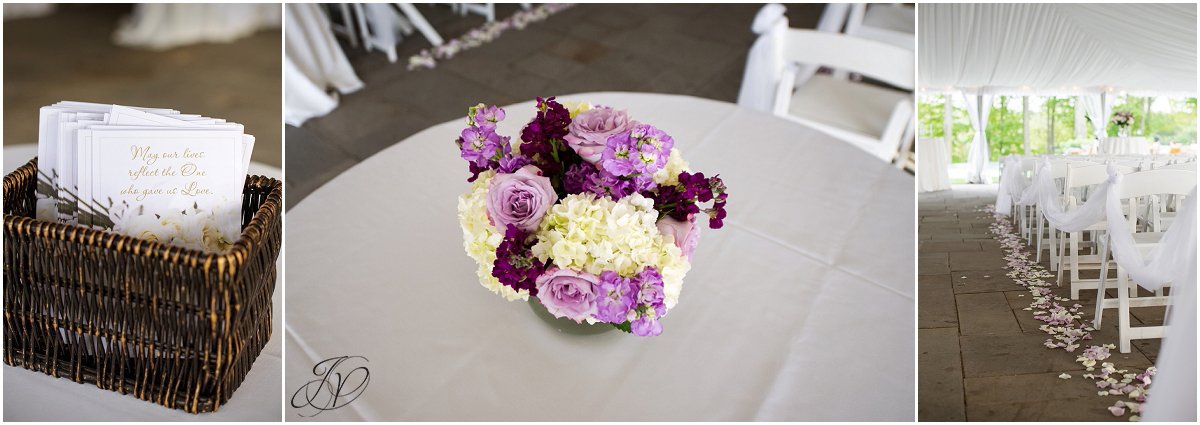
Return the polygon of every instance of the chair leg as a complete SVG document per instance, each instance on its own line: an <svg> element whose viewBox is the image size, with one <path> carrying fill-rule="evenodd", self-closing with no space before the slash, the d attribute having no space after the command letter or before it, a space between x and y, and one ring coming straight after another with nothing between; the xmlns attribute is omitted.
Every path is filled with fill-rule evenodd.
<svg viewBox="0 0 1200 425"><path fill-rule="evenodd" d="M1036 245L1037 253L1035 261L1040 263L1041 259L1042 252L1043 246L1043 224L1044 220L1039 216L1038 222L1037 237L1037 243Z"/></svg>
<svg viewBox="0 0 1200 425"><path fill-rule="evenodd" d="M1075 232L1071 234L1070 245L1070 252L1065 255L1069 255L1070 260L1069 264L1070 268L1070 272L1069 276L1071 280L1072 294L1072 299L1079 300L1079 295L1078 282L1080 282L1079 271L1080 268L1078 254L1079 248L1078 244L1082 234L1081 232Z"/></svg>
<svg viewBox="0 0 1200 425"><path fill-rule="evenodd" d="M1125 272L1118 264L1118 274L1117 278L1118 282L1118 317L1119 347L1121 353L1131 353L1130 324L1130 309L1128 285L1128 280Z"/></svg>
<svg viewBox="0 0 1200 425"><path fill-rule="evenodd" d="M396 3L397 6L424 37L434 46L440 46L445 42L442 38L417 9L412 4L406 3Z"/></svg>
<svg viewBox="0 0 1200 425"><path fill-rule="evenodd" d="M1104 307L1103 306L1106 294L1105 293L1108 271L1108 247L1107 244L1101 248L1101 268L1097 291L1095 314L1093 321L1093 328L1097 330L1101 328Z"/></svg>
<svg viewBox="0 0 1200 425"><path fill-rule="evenodd" d="M1051 271L1057 271L1058 269L1059 252L1054 249L1059 238L1060 239L1058 230L1050 226L1047 226L1049 235L1050 261L1050 265Z"/></svg>

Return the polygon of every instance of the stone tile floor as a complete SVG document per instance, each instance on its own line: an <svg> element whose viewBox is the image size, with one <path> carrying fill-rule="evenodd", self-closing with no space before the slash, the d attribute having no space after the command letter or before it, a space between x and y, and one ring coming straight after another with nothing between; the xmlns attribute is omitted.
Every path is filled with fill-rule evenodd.
<svg viewBox="0 0 1200 425"><path fill-rule="evenodd" d="M521 30L511 30L492 43L439 63L437 69L406 70L407 57L431 45L419 35L404 39L397 47L400 61L390 65L383 54L341 44L366 88L341 98L340 107L326 116L309 120L301 127L286 126L287 203L290 208L314 190L367 157L423 129L465 115L466 107L479 102L503 105L551 95L595 91L630 91L683 94L731 102L736 101L747 53L755 38L749 27L762 4L582 4ZM444 5L418 5L419 10L444 38L456 37L484 23L480 16L457 17ZM787 4L790 27L814 28L824 8L822 4ZM507 17L517 10L516 4L497 5L497 17Z"/></svg>
<svg viewBox="0 0 1200 425"><path fill-rule="evenodd" d="M1005 275L1003 253L988 231L992 218L976 210L995 201L996 186L955 185L953 190L918 194L918 348L918 420L925 421L1095 421L1128 420L1112 416L1107 410L1119 397L1098 397L1091 380L1083 378L1084 367L1075 361L1075 354L1045 348L1042 344L1047 338L1030 311L1021 310L1030 304L1032 295ZM1158 340L1135 341L1132 353L1122 354L1115 350L1110 360L1120 368L1141 370L1153 364L1159 348ZM1104 324L1089 344L1116 343L1116 312L1110 309L1105 311ZM1135 308L1133 325L1162 323L1163 308ZM1095 295L1084 292L1080 301L1088 319L1092 316ZM1069 282L1064 282L1064 287L1054 293L1069 298ZM1058 379L1059 373L1071 373L1072 379ZM1045 255L1042 266L1050 265Z"/></svg>
<svg viewBox="0 0 1200 425"><path fill-rule="evenodd" d="M9 20L3 23L4 141L5 145L37 143L38 108L62 100L73 100L168 108L225 119L245 125L247 132L256 136L253 160L277 167L282 166L281 111L282 32L278 29L265 30L231 43L205 43L158 51L120 47L111 42L118 21L132 10L129 5L70 4L58 6L56 13L46 17Z"/></svg>

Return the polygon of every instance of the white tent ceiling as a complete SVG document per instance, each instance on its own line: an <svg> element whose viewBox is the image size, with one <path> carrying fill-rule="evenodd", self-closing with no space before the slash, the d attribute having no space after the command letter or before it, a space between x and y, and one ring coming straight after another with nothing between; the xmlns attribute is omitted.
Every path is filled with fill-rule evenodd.
<svg viewBox="0 0 1200 425"><path fill-rule="evenodd" d="M1195 93L1197 76L1197 6L1193 4L923 4L918 7L919 72L918 85L928 90L960 89L977 93L1050 92L1074 93L1103 91L1145 93Z"/></svg>

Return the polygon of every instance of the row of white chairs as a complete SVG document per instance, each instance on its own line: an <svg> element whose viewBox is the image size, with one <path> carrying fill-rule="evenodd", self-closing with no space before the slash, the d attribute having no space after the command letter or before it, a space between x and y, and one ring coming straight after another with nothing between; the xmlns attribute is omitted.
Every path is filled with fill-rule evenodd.
<svg viewBox="0 0 1200 425"><path fill-rule="evenodd" d="M1120 351L1129 352L1132 339L1161 338L1162 327L1131 327L1129 308L1167 305L1169 301L1165 288L1156 287L1154 296L1140 297L1121 267L1110 261L1108 241L1112 231L1130 232L1138 248L1145 253L1156 245L1170 225L1184 196L1196 186L1196 162L1194 156L1153 157L1147 156L1095 156L1090 157L1054 157L1044 169L1056 183L1054 195L1061 204L1064 213L1074 211L1099 193L1100 185L1109 180L1109 169L1123 176L1113 191L1123 206L1127 224L1118 222L1115 229L1105 219L1071 232L1061 232L1045 217L1046 211L1035 204L1023 205L1013 204L1011 214L1029 244L1036 244L1038 262L1043 251L1049 251L1051 271L1058 271L1058 285L1065 273L1070 279L1071 299L1079 299L1081 290L1097 290L1096 328L1100 327L1100 319L1105 308L1117 308ZM1046 158L1028 157L1009 164L1021 167L1020 172L1003 174L1035 182L1038 165ZM1099 271L1099 278L1082 279L1079 272L1084 270ZM1116 300L1104 299L1106 289L1115 289L1118 295ZM1115 282L1110 278L1110 268L1117 271ZM1019 182L1024 188L1030 184Z"/></svg>

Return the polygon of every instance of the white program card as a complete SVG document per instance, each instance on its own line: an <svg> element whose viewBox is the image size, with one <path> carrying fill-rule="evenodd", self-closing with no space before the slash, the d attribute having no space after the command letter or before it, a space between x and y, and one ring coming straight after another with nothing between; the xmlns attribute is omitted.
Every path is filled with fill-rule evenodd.
<svg viewBox="0 0 1200 425"><path fill-rule="evenodd" d="M156 240L170 244L211 251L225 251L240 235L241 196L245 175L242 171L243 143L241 130L179 129L148 130L97 127L79 132L81 159L91 158L80 168L81 176L92 176L82 191L94 220L91 225L136 237Z"/></svg>

